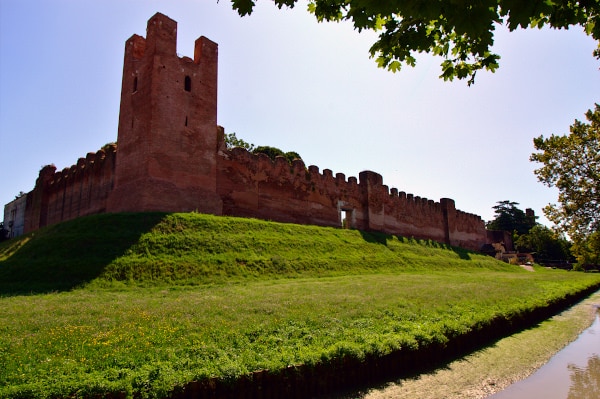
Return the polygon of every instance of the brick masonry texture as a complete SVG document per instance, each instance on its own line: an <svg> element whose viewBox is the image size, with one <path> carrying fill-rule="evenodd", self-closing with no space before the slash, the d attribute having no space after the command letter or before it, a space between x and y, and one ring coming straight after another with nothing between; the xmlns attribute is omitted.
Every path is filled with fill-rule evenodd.
<svg viewBox="0 0 600 399"><path fill-rule="evenodd" d="M242 148L226 148L223 129L217 125L217 91L218 45L203 36L196 40L193 59L176 55L177 23L159 12L148 21L146 38L135 34L126 41L117 144L107 146L78 160L77 164L57 172L55 166L46 166L41 170L34 189L26 196L25 231L32 231L44 226L90 214L108 212L142 212L151 211L184 212L195 211L212 214L251 217L282 222L342 227L341 216L346 215L346 227L430 240L475 250L487 243L487 234L482 217L457 210L452 199L443 198L438 202L402 192L384 185L382 176L372 171L360 172L359 179L325 169L321 172L317 166L306 166L300 159L290 163L281 156L273 160L263 154L253 154Z"/></svg>

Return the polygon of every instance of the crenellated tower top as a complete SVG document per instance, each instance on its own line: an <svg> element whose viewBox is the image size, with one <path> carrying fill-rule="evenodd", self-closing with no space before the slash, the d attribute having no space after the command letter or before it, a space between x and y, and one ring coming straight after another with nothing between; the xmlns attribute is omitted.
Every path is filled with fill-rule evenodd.
<svg viewBox="0 0 600 399"><path fill-rule="evenodd" d="M177 37L177 22L160 13L157 13L148 20L147 28L146 51L153 55L156 54L163 54L169 56L176 55Z"/></svg>
<svg viewBox="0 0 600 399"><path fill-rule="evenodd" d="M135 34L126 41L125 50L118 137L119 150L116 164L115 189L109 202L109 211L198 211L216 214L221 214L221 202L216 193L217 103L217 83L218 45L203 36L195 41L194 59L177 56L177 22L162 14L158 13L148 20L146 38Z"/></svg>

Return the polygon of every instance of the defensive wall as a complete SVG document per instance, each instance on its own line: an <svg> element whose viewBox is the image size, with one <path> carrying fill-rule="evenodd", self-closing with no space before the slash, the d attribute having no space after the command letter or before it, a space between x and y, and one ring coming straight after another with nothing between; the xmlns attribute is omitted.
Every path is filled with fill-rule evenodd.
<svg viewBox="0 0 600 399"><path fill-rule="evenodd" d="M381 174L370 171L360 172L359 179L352 177L347 178L341 173L334 174L330 169L324 169L321 173L318 167L313 165L306 167L300 159L290 163L284 157L277 157L274 162L264 154L252 154L242 148L223 149L219 152L217 190L223 202L223 215L243 216L294 223L341 227L342 223L342 213L346 216L346 227L425 239L478 250L487 242L487 234L483 220L479 216L456 210L454 200L445 198L437 202L402 192L384 185Z"/></svg>
<svg viewBox="0 0 600 399"><path fill-rule="evenodd" d="M80 158L76 164L57 172L55 166L51 165L46 166L41 170L34 189L27 196L25 216L25 231L29 232L45 226L91 214L107 212L107 201L113 190L115 173L116 144L108 145L95 153L88 153L85 158Z"/></svg>
<svg viewBox="0 0 600 399"><path fill-rule="evenodd" d="M44 226L94 213L135 211L201 212L222 215L251 217L282 222L341 227L344 214L346 227L430 240L476 250L489 241L482 217L457 210L453 200L444 198L437 202L384 186L382 175L369 171L360 172L358 179L315 166L306 166L300 159L290 163L282 157L272 160L264 154L253 154L242 148L226 148L223 129L217 125L217 77L218 45L203 36L195 42L194 59L176 55L177 22L157 12L148 22L147 38L135 34L126 41L117 144L106 146L96 153L91 153L71 167L58 172L54 166L46 166L41 170L34 189L27 196L25 215L25 232L32 231Z"/></svg>

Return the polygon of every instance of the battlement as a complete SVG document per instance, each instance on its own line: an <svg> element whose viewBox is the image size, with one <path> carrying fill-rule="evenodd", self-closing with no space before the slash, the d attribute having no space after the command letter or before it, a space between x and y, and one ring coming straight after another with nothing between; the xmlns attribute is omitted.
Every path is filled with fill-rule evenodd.
<svg viewBox="0 0 600 399"><path fill-rule="evenodd" d="M438 202L403 192L383 184L383 176L373 171L360 172L358 181L355 177L346 178L343 173L334 174L330 169L324 169L321 174L319 167L312 165L306 167L302 161L296 160L290 165L284 157L278 157L274 160L263 154L253 154L242 148L219 151L217 190L223 201L223 214L256 217L286 222L332 226L344 226L428 239L456 245L460 244L472 248L477 248L482 244L481 235L485 233L484 222L480 217L456 210L454 200L443 198ZM344 212L349 220L344 223L342 219Z"/></svg>
<svg viewBox="0 0 600 399"><path fill-rule="evenodd" d="M209 213L220 213L221 203L216 194L216 171L217 91L218 45L203 36L195 41L193 62L189 57L179 57L176 52L177 40L177 22L158 12L148 21L145 38L135 35L126 41L124 61L118 136L119 154L116 165L115 190L108 203L108 210L112 212L135 211L189 211L196 210Z"/></svg>
<svg viewBox="0 0 600 399"><path fill-rule="evenodd" d="M106 212L108 198L113 189L117 147L114 143L105 147L95 153L88 153L85 158L79 158L76 164L58 171L54 165L48 165L43 167L36 182L34 189L28 193L25 218L25 231L32 231L44 226L91 214Z"/></svg>
<svg viewBox="0 0 600 399"><path fill-rule="evenodd" d="M51 164L41 170L34 189L26 196L25 231L92 213L133 211L198 212L259 218L274 221L351 228L432 240L477 250L488 241L484 223L479 216L456 210L453 199L443 198L438 202L386 186L380 173L362 171L357 178L313 165L308 166L300 159L289 162L283 157L270 158L263 154L253 154L242 148L227 149L224 140L224 130L217 125L217 81L218 45L203 36L194 42L194 58L176 55L177 23L159 12L148 21L146 36L132 35L125 44L118 138L118 145L111 145L78 159L76 163L59 171Z"/></svg>
<svg viewBox="0 0 600 399"><path fill-rule="evenodd" d="M108 157L109 161L114 163L117 148L117 144L110 144L95 152L91 152L87 154L85 158L82 157L78 159L77 163L69 167L65 167L60 171L56 171L55 165L46 165L39 174L45 176L45 188L49 189L73 180L84 178L88 174L101 171L104 163Z"/></svg>
<svg viewBox="0 0 600 399"><path fill-rule="evenodd" d="M150 51L151 55L162 54L169 56L176 55L177 37L177 22L160 13L156 13L153 17L150 18L147 24L147 50Z"/></svg>
<svg viewBox="0 0 600 399"><path fill-rule="evenodd" d="M130 56L135 59L139 60L144 57L146 46L146 40L144 37L134 34L127 42L126 50L125 54Z"/></svg>

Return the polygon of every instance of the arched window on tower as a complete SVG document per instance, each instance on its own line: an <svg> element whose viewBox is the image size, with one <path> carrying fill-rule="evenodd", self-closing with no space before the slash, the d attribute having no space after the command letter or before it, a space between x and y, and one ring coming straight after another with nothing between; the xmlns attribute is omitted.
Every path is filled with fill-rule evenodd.
<svg viewBox="0 0 600 399"><path fill-rule="evenodd" d="M191 80L190 76L185 76L184 87L185 91L191 92Z"/></svg>

